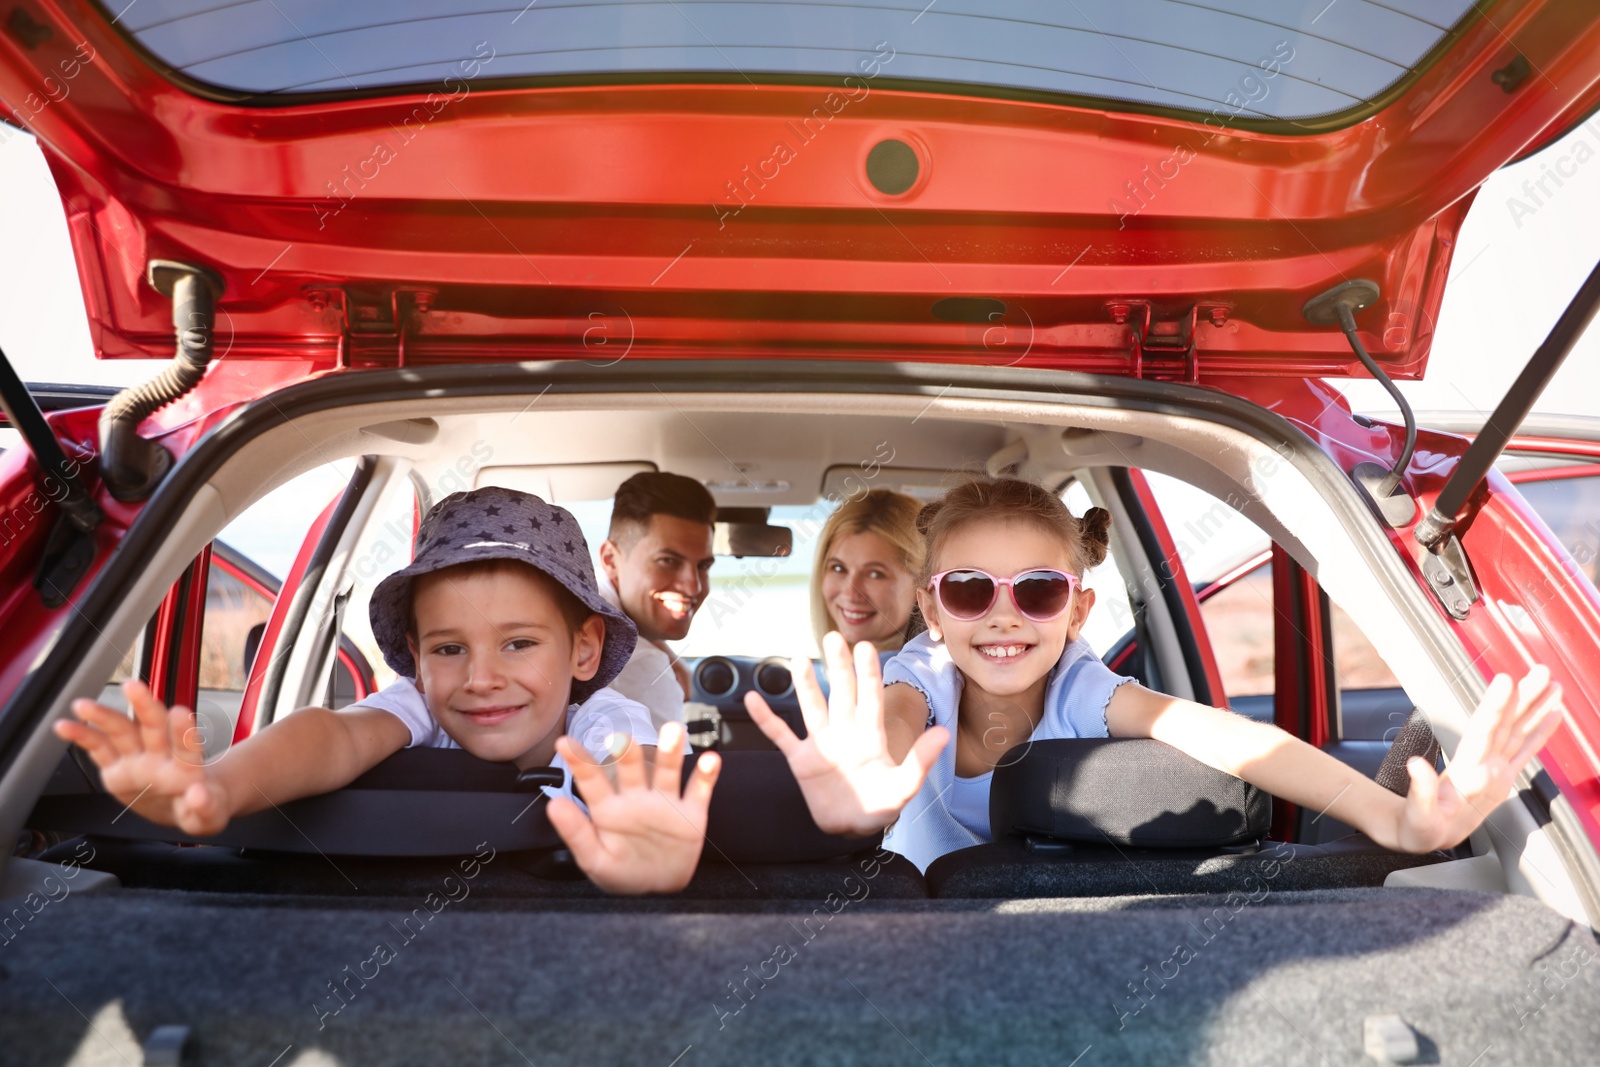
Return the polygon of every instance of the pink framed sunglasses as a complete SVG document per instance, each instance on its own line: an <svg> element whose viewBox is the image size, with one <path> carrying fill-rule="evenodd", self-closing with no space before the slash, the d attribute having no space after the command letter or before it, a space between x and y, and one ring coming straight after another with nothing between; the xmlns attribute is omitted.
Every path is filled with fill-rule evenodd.
<svg viewBox="0 0 1600 1067"><path fill-rule="evenodd" d="M1081 585L1078 576L1056 569L1044 568L1027 570L1008 578L999 578L984 571L972 568L959 568L941 572L933 576L929 584L942 610L958 620L971 621L987 615L997 602L1001 587L1009 587L1012 600L1019 612L1031 620L1041 622L1054 620L1067 610L1072 590Z"/></svg>

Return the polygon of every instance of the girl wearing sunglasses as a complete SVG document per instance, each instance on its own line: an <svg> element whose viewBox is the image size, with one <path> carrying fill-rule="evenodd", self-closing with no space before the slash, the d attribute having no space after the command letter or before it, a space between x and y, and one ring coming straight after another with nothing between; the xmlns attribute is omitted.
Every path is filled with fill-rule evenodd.
<svg viewBox="0 0 1600 1067"><path fill-rule="evenodd" d="M1458 844L1507 796L1514 777L1561 723L1560 692L1544 667L1535 668L1516 686L1504 674L1493 679L1444 775L1419 758L1410 762L1412 789L1404 798L1282 730L1222 710L1154 692L1108 670L1080 635L1095 595L1081 585L1082 572L1105 559L1111 516L1098 507L1075 519L1057 497L1029 481L999 479L965 483L924 509L917 521L928 548L916 595L929 630L913 640L880 672L875 648L863 642L852 652L836 632L823 642L832 688L825 700L808 660L797 659L791 668L808 733L802 742L753 691L746 698L752 718L787 757L818 826L831 832L866 836L888 827L884 844L924 869L943 853L989 840L988 791L993 770L1011 749L1032 738L1153 737L1283 799L1341 819L1387 848L1422 853Z"/></svg>

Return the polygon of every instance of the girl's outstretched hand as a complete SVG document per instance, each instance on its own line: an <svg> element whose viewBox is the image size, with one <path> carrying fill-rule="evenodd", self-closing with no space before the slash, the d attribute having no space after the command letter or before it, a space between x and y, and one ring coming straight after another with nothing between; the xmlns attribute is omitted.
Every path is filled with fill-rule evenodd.
<svg viewBox="0 0 1600 1067"><path fill-rule="evenodd" d="M1407 762L1412 784L1400 815L1398 830L1399 848L1411 852L1426 852L1455 845L1471 834L1492 809L1505 800L1518 773L1562 723L1561 687L1552 683L1548 669L1538 665L1515 686L1508 675L1498 674L1489 686L1443 775L1439 775L1424 759L1415 756Z"/></svg>
<svg viewBox="0 0 1600 1067"><path fill-rule="evenodd" d="M587 817L577 803L565 796L552 798L547 809L550 820L587 876L602 889L619 894L674 892L689 884L699 860L705 838L709 801L720 770L720 758L714 753L701 753L690 781L679 795L686 737L683 724L670 722L661 729L653 774L646 767L640 744L630 741L615 762L616 784L612 784L603 768L569 736L558 738L557 749L571 769L575 786L590 810Z"/></svg>
<svg viewBox="0 0 1600 1067"><path fill-rule="evenodd" d="M143 683L132 679L122 686L133 717L83 698L74 702L71 709L79 721L64 719L53 724L57 735L83 748L98 767L105 790L135 813L153 822L177 828L195 837L219 833L228 823L232 810L226 791L205 764L204 752L193 711L179 707L168 710Z"/></svg>
<svg viewBox="0 0 1600 1067"><path fill-rule="evenodd" d="M855 645L853 668L850 649L841 634L830 631L823 643L831 685L829 698L824 699L809 659L796 657L790 668L808 735L802 741L756 692L746 693L746 706L753 720L786 757L818 827L833 834L868 836L891 824L916 791L949 739L949 731L940 725L921 733L904 760L896 763L889 754L884 727L883 690L877 651L870 642Z"/></svg>

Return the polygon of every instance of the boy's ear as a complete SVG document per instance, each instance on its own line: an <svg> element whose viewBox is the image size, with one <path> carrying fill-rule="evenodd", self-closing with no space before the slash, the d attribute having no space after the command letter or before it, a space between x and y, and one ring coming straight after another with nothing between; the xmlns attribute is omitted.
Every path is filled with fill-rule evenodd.
<svg viewBox="0 0 1600 1067"><path fill-rule="evenodd" d="M413 661L415 675L414 684L419 693L423 692L423 680L420 665L419 647L414 636L408 633L406 637L407 646Z"/></svg>
<svg viewBox="0 0 1600 1067"><path fill-rule="evenodd" d="M585 681L592 679L599 670L605 637L605 620L600 614L591 614L573 634L572 671L574 679Z"/></svg>
<svg viewBox="0 0 1600 1067"><path fill-rule="evenodd" d="M942 640L942 629L939 624L936 599L930 590L923 588L916 591L916 600L929 633L937 640Z"/></svg>

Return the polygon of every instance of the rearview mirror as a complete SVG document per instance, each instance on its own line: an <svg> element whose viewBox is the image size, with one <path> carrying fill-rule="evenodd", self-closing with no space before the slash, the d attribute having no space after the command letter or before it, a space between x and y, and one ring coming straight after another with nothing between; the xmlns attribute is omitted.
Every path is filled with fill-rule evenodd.
<svg viewBox="0 0 1600 1067"><path fill-rule="evenodd" d="M791 554L793 545L793 533L789 527L769 525L763 522L719 522L714 525L714 553L720 556L747 557L783 557Z"/></svg>
<svg viewBox="0 0 1600 1067"><path fill-rule="evenodd" d="M720 556L747 557L783 557L791 554L793 543L792 531L787 527L770 525L767 521L770 515L770 507L719 507L714 528L713 552Z"/></svg>

